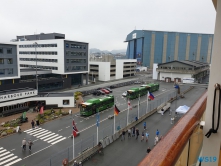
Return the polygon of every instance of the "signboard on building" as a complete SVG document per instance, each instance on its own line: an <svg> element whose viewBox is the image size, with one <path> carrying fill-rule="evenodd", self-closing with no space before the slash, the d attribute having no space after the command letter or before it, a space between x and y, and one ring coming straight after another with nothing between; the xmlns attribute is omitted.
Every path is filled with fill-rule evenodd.
<svg viewBox="0 0 221 166"><path fill-rule="evenodd" d="M0 95L0 102L3 102L13 100L24 98L35 96L37 95L37 90L27 90L29 91L24 91L20 92L7 94L3 95Z"/></svg>
<svg viewBox="0 0 221 166"><path fill-rule="evenodd" d="M136 33L132 34L132 39L135 39L136 37Z"/></svg>

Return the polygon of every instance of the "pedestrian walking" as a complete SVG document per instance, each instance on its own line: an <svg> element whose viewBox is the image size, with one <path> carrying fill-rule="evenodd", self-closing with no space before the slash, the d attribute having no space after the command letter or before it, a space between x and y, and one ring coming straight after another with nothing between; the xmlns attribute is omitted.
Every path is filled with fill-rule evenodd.
<svg viewBox="0 0 221 166"><path fill-rule="evenodd" d="M137 127L136 132L136 140L138 138L139 134L139 129Z"/></svg>
<svg viewBox="0 0 221 166"><path fill-rule="evenodd" d="M155 137L154 146L157 144L159 139L157 135Z"/></svg>
<svg viewBox="0 0 221 166"><path fill-rule="evenodd" d="M26 139L25 137L22 141L22 145L23 151L26 150Z"/></svg>
<svg viewBox="0 0 221 166"><path fill-rule="evenodd" d="M151 150L149 146L147 149L147 153L150 153Z"/></svg>
<svg viewBox="0 0 221 166"><path fill-rule="evenodd" d="M78 166L78 164L76 160L75 159L74 164L73 166Z"/></svg>
<svg viewBox="0 0 221 166"><path fill-rule="evenodd" d="M141 138L141 143L144 139L144 131L142 131Z"/></svg>
<svg viewBox="0 0 221 166"><path fill-rule="evenodd" d="M143 123L144 130L146 130L146 122Z"/></svg>
<svg viewBox="0 0 221 166"><path fill-rule="evenodd" d="M136 136L135 135L135 127L132 127L132 137Z"/></svg>
<svg viewBox="0 0 221 166"><path fill-rule="evenodd" d="M29 151L31 151L31 146L32 148L33 142L31 140L31 139L28 141Z"/></svg>
<svg viewBox="0 0 221 166"><path fill-rule="evenodd" d="M36 121L36 127L38 128L40 124L38 118Z"/></svg>
<svg viewBox="0 0 221 166"><path fill-rule="evenodd" d="M158 129L157 129L156 134L159 138L159 135L160 133Z"/></svg>
<svg viewBox="0 0 221 166"><path fill-rule="evenodd" d="M125 140L125 135L126 133L123 129L122 134L121 141L124 140Z"/></svg>
<svg viewBox="0 0 221 166"><path fill-rule="evenodd" d="M31 123L33 130L35 128L35 124L33 119L31 122Z"/></svg>
<svg viewBox="0 0 221 166"><path fill-rule="evenodd" d="M148 142L149 135L148 130L145 134L146 138L146 142Z"/></svg>
<svg viewBox="0 0 221 166"><path fill-rule="evenodd" d="M128 132L128 138L131 137L131 129L129 127Z"/></svg>
<svg viewBox="0 0 221 166"><path fill-rule="evenodd" d="M135 117L135 121L139 120L137 119L139 118Z"/></svg>

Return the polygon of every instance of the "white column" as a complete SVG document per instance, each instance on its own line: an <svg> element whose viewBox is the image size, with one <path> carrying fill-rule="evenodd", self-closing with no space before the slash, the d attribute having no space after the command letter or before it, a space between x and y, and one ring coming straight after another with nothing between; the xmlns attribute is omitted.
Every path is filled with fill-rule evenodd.
<svg viewBox="0 0 221 166"><path fill-rule="evenodd" d="M215 83L217 83L221 84L221 76L219 71L221 70L221 55L220 57L221 49L221 20L221 0L217 0L217 5L216 12L217 10L215 28L213 46L212 50L212 54L210 74L210 79L207 94L208 94L206 111L205 116L205 125L203 131L204 135L207 133L212 126L212 115L213 105L214 87ZM217 157L217 162L202 162L202 166L218 166L220 149L221 133L221 127L219 127L219 129L217 133L212 133L210 137L208 138L204 136L203 142L202 155L203 156L207 157L208 156L213 156ZM217 112L215 118L216 119L217 119ZM215 121L215 129L216 127L216 120ZM215 102L218 102L217 98Z"/></svg>

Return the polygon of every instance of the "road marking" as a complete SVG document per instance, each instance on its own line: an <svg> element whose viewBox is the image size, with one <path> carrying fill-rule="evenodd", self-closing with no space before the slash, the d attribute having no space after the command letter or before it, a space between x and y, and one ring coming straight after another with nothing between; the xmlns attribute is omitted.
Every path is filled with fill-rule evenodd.
<svg viewBox="0 0 221 166"><path fill-rule="evenodd" d="M29 156L22 158L25 159L29 157L42 151L52 146L53 145L50 145L36 152L31 154L32 155L27 155Z"/></svg>
<svg viewBox="0 0 221 166"><path fill-rule="evenodd" d="M59 132L63 130L61 129L59 130L57 131Z"/></svg>
<svg viewBox="0 0 221 166"><path fill-rule="evenodd" d="M13 149L9 151L14 151L16 149Z"/></svg>
<svg viewBox="0 0 221 166"><path fill-rule="evenodd" d="M19 158L12 153L10 152L16 150L14 149L10 150L12 151L7 151L7 150L1 147L0 148L0 165L9 166L13 164L18 162L19 161L23 159ZM13 160L15 161L9 162L12 160ZM16 160L14 160L15 158Z"/></svg>
<svg viewBox="0 0 221 166"><path fill-rule="evenodd" d="M19 159L16 160L4 166L9 166L13 164L19 162L17 161L23 160L19 158Z"/></svg>
<svg viewBox="0 0 221 166"><path fill-rule="evenodd" d="M69 126L65 127L67 128L71 127Z"/></svg>
<svg viewBox="0 0 221 166"><path fill-rule="evenodd" d="M59 136L55 138L48 141L48 143L50 143L62 137L63 136Z"/></svg>
<svg viewBox="0 0 221 166"><path fill-rule="evenodd" d="M80 122L84 122L82 121L84 120L80 121Z"/></svg>
<svg viewBox="0 0 221 166"><path fill-rule="evenodd" d="M38 141L38 139L37 139L32 142L34 142Z"/></svg>

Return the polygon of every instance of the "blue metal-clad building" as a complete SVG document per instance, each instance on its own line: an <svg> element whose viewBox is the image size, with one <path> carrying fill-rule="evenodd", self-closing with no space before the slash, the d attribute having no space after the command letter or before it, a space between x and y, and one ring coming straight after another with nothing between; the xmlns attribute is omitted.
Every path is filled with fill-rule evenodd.
<svg viewBox="0 0 221 166"><path fill-rule="evenodd" d="M151 68L153 67L153 63L163 63L175 60L193 60L205 62L210 63L211 59L212 48L213 40L213 34L186 33L180 32L171 32L159 31L139 30L135 30L128 34L125 42L128 42L127 50L126 54L128 59L137 59L137 65L147 66Z"/></svg>

